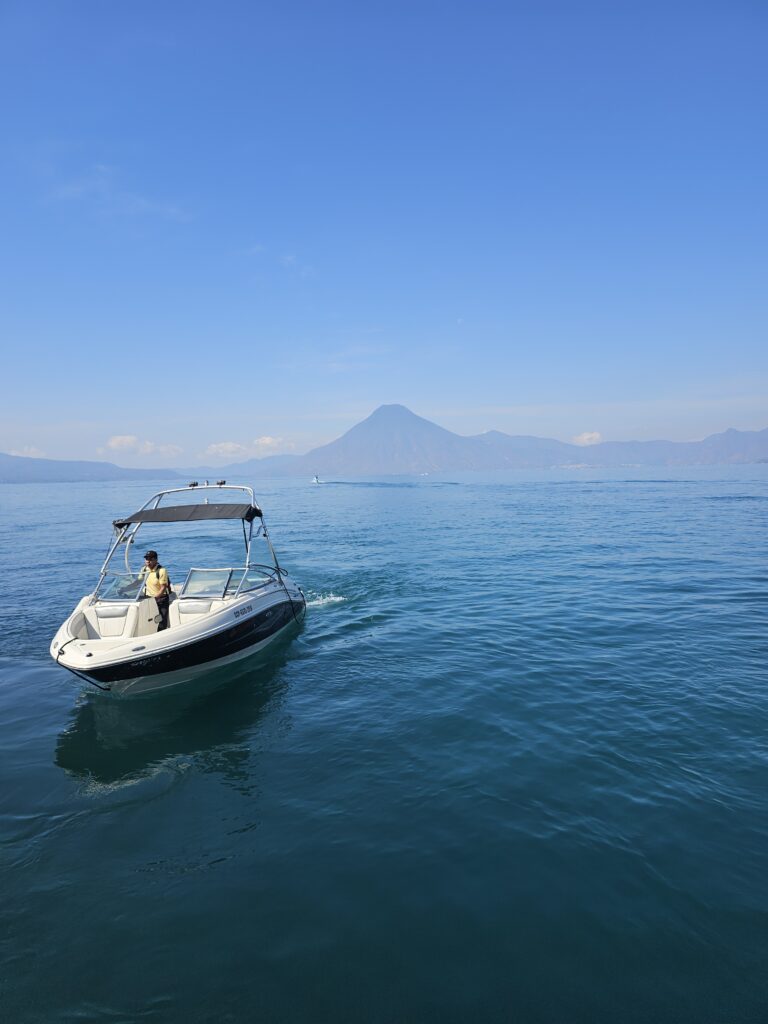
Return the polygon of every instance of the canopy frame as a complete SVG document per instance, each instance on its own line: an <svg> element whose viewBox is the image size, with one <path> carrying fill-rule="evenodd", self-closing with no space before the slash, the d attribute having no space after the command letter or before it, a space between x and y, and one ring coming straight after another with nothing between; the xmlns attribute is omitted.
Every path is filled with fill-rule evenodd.
<svg viewBox="0 0 768 1024"><path fill-rule="evenodd" d="M138 531L144 523L157 523L240 520L242 524L246 555L245 563L246 569L251 567L251 550L253 541L262 534L267 544L278 577L282 571L270 539L261 509L255 501L253 489L244 485L206 484L192 483L186 487L167 489L156 493L136 512L126 517L113 521L115 536L102 566L92 600L96 599L111 562L120 545L124 545L126 571L130 573L129 552ZM161 501L169 495L186 494L212 491L236 491L250 499L246 503L226 502L210 502L207 497L201 502L178 505L163 505ZM256 518L261 522L254 538L253 528Z"/></svg>

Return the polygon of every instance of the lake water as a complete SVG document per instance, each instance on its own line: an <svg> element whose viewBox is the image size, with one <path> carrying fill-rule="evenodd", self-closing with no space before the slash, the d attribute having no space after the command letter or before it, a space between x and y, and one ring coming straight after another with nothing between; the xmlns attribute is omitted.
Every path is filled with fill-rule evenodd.
<svg viewBox="0 0 768 1024"><path fill-rule="evenodd" d="M1 1015L7 1022L306 1022L398 1024L661 1022L762 1022L768 1018L768 465L737 469L535 473L502 479L371 483L273 482L257 487L277 551L309 597L307 624L267 665L218 680L210 693L122 704L90 692L48 659L50 637L81 595L91 589L116 516L134 511L154 489L146 483L0 487L0 553L8 574L0 613ZM140 536L172 571L184 552L146 525ZM231 523L233 560L243 543Z"/></svg>

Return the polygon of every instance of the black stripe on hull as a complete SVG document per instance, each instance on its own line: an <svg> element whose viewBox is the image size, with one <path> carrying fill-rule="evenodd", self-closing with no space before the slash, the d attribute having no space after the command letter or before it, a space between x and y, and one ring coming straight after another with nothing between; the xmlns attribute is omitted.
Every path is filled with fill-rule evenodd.
<svg viewBox="0 0 768 1024"><path fill-rule="evenodd" d="M178 671L226 657L262 642L302 615L305 609L304 601L284 601L247 620L239 622L226 630L178 648L85 673L90 678L102 684Z"/></svg>

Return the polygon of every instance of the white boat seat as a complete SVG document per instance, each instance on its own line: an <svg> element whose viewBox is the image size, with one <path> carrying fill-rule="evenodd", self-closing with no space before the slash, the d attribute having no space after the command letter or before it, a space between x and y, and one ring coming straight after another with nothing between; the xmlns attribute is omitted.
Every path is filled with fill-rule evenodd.
<svg viewBox="0 0 768 1024"><path fill-rule="evenodd" d="M99 619L105 619L125 617L128 611L128 605L96 605L95 610L96 614Z"/></svg>
<svg viewBox="0 0 768 1024"><path fill-rule="evenodd" d="M123 604L98 604L83 611L86 621L92 617L92 624L95 628L97 636L101 638L122 636L126 631L126 624L130 624L127 633L131 636L136 620L136 613L131 605Z"/></svg>
<svg viewBox="0 0 768 1024"><path fill-rule="evenodd" d="M188 625L197 619L219 609L223 605L219 599L191 598L178 598L171 601L169 611L169 626L174 627Z"/></svg>
<svg viewBox="0 0 768 1024"><path fill-rule="evenodd" d="M178 610L180 617L195 615L207 614L210 613L212 601L194 598L183 598L178 601Z"/></svg>

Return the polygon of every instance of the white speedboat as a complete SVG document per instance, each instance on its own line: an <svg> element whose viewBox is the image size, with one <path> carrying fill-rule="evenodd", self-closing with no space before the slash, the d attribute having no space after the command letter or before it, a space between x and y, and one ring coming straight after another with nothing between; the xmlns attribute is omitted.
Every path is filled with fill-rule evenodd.
<svg viewBox="0 0 768 1024"><path fill-rule="evenodd" d="M187 684L214 669L262 651L301 622L307 606L302 590L278 564L264 520L251 487L221 483L158 491L138 512L113 522L115 533L93 594L84 596L53 638L49 652L56 662L88 683L117 697L144 695ZM245 545L244 564L226 567L189 567L180 586L172 583L178 572L173 570L167 628L158 632L157 600L146 593L146 577L130 569L130 553L142 524L210 522L225 520L240 521ZM266 543L271 565L252 562L252 544L260 538ZM240 502L220 500L231 491L239 492ZM124 568L115 557L124 548ZM207 496L216 491L215 500Z"/></svg>

